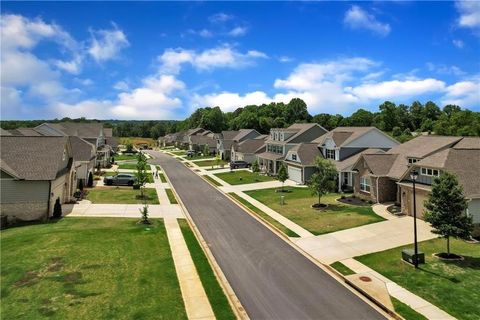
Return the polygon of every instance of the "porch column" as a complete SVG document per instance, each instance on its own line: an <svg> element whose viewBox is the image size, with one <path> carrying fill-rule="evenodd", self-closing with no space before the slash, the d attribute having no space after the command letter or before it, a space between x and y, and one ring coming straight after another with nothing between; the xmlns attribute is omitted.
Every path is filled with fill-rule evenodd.
<svg viewBox="0 0 480 320"><path fill-rule="evenodd" d="M338 188L338 192L340 192L343 190L341 189L342 183L342 172L338 172L338 178L337 176L338 180L337 182Z"/></svg>

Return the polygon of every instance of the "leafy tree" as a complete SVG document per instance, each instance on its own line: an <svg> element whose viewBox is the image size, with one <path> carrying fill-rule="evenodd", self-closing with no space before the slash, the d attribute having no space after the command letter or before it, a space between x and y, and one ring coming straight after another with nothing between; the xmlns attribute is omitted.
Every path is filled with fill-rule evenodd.
<svg viewBox="0 0 480 320"><path fill-rule="evenodd" d="M145 197L144 188L145 190L145 184L148 182L149 174L147 171L147 160L145 155L141 152L139 152L137 156L137 169L136 173L137 183L140 187L141 198L144 199Z"/></svg>
<svg viewBox="0 0 480 320"><path fill-rule="evenodd" d="M147 205L145 201L143 208L139 208L139 210L141 214L141 219L140 223L143 224L151 224L149 220L148 219L149 215L148 214L148 203Z"/></svg>
<svg viewBox="0 0 480 320"><path fill-rule="evenodd" d="M308 186L309 186L313 195L318 196L318 206L322 205L321 204L321 197L334 190L335 186L335 180L337 176L337 171L335 166L333 162L322 157L317 157L315 160L315 171L308 182Z"/></svg>
<svg viewBox="0 0 480 320"><path fill-rule="evenodd" d="M420 102L416 101L411 104L409 111L412 123L412 129L415 130L420 129L423 121L424 113L424 107Z"/></svg>
<svg viewBox="0 0 480 320"><path fill-rule="evenodd" d="M218 167L220 165L221 159L220 155L218 153L215 157L215 165Z"/></svg>
<svg viewBox="0 0 480 320"><path fill-rule="evenodd" d="M392 133L393 136L396 137L400 136L402 133L402 131L400 127L397 126L393 128Z"/></svg>
<svg viewBox="0 0 480 320"><path fill-rule="evenodd" d="M282 193L284 190L284 183L289 177L287 167L284 163L281 163L280 168L279 168L277 176L278 180L282 182Z"/></svg>
<svg viewBox="0 0 480 320"><path fill-rule="evenodd" d="M396 105L393 103L389 101L385 101L384 103L379 106L380 112L380 114L379 114L382 125L381 129L388 132L392 131L393 127L397 125L398 121L397 116L397 112Z"/></svg>
<svg viewBox="0 0 480 320"><path fill-rule="evenodd" d="M257 158L253 163L252 166L252 172L256 173L260 172L260 168L259 163Z"/></svg>
<svg viewBox="0 0 480 320"><path fill-rule="evenodd" d="M62 217L62 208L60 202L60 198L57 198L54 205L53 216L54 219L58 219Z"/></svg>
<svg viewBox="0 0 480 320"><path fill-rule="evenodd" d="M428 198L424 205L426 209L424 216L425 221L429 222L433 228L432 232L440 235L447 240L447 253L450 257L450 237L465 239L470 239L473 228L472 218L466 215L466 209L469 207L463 193L463 189L459 184L455 175L445 172L440 177L435 179L432 185L432 189Z"/></svg>
<svg viewBox="0 0 480 320"><path fill-rule="evenodd" d="M205 144L203 150L203 154L206 155L210 154L210 149L208 144Z"/></svg>
<svg viewBox="0 0 480 320"><path fill-rule="evenodd" d="M302 99L298 98L294 98L285 106L283 119L284 118L287 124L292 124L296 122L303 122L308 121L312 118L308 112L306 103Z"/></svg>
<svg viewBox="0 0 480 320"><path fill-rule="evenodd" d="M133 151L133 145L131 143L127 143L126 146L126 153L132 153Z"/></svg>
<svg viewBox="0 0 480 320"><path fill-rule="evenodd" d="M374 114L371 112L360 108L349 117L348 118L348 125L351 126L371 126L374 120Z"/></svg>

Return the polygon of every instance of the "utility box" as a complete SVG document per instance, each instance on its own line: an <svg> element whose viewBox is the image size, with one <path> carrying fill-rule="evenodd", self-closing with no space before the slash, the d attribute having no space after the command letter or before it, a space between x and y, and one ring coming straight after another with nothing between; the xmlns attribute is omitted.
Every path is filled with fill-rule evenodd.
<svg viewBox="0 0 480 320"><path fill-rule="evenodd" d="M402 259L407 262L411 264L414 264L414 261L415 253L413 249L405 249L403 250L402 251ZM417 253L418 259L418 264L424 264L425 262L425 256L423 252L418 251L418 255Z"/></svg>

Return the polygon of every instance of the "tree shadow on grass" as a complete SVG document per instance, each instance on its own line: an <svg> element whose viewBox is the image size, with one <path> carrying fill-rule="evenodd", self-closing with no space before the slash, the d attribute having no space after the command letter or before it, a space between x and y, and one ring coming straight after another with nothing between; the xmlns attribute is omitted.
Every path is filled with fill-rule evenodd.
<svg viewBox="0 0 480 320"><path fill-rule="evenodd" d="M461 268L467 268L476 270L480 270L480 257L474 257L462 255L463 259L465 260L450 261L446 260L441 261L443 262L450 265L451 264L455 265ZM480 246L479 249L480 251Z"/></svg>

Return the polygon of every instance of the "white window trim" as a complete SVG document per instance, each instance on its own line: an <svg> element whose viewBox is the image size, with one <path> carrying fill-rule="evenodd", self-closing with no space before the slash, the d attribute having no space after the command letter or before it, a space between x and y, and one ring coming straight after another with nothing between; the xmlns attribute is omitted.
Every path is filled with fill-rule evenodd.
<svg viewBox="0 0 480 320"><path fill-rule="evenodd" d="M441 173L440 170L436 169L429 168L423 167L422 166L420 171L422 175L430 177L439 177ZM430 170L430 174L429 172Z"/></svg>
<svg viewBox="0 0 480 320"><path fill-rule="evenodd" d="M334 149L327 149L326 147L325 152L325 158L328 159L336 160L336 150ZM329 157L329 152L334 154L332 159L331 154Z"/></svg>
<svg viewBox="0 0 480 320"><path fill-rule="evenodd" d="M364 177L360 177L360 189L362 192L369 193L371 192L371 183L370 178ZM368 191L367 189L366 187L368 187Z"/></svg>

